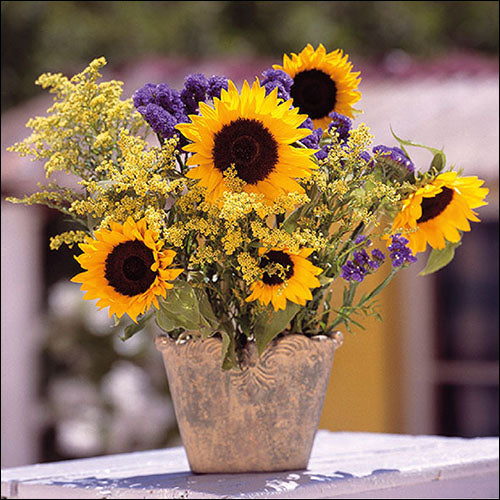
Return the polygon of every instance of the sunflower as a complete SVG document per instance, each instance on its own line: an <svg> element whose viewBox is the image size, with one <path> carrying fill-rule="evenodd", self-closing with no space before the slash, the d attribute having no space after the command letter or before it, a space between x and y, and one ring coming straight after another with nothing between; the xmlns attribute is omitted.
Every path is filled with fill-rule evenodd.
<svg viewBox="0 0 500 500"><path fill-rule="evenodd" d="M356 90L361 80L358 72L352 72L352 64L348 60L348 55L344 55L341 49L328 53L321 43L315 51L310 43L298 54L292 53L290 58L286 53L283 57L283 65L273 65L273 69L280 69L289 75L294 80L290 92L294 106L299 107L301 113L306 113L313 121L315 127L326 129L331 120L328 116L332 111L353 118L353 104L360 100L362 94Z"/></svg>
<svg viewBox="0 0 500 500"><path fill-rule="evenodd" d="M484 199L489 190L480 186L485 182L475 177L459 177L456 172L447 172L439 175L431 182L421 187L404 201L402 210L394 219L391 233L404 232L409 241L408 245L414 253L425 251L427 243L434 249L444 249L446 240L453 243L460 241L461 237L460 231L470 231L469 220L479 222L479 219L473 209L487 204Z"/></svg>
<svg viewBox="0 0 500 500"><path fill-rule="evenodd" d="M290 109L290 101L284 102L277 97L277 88L266 97L265 90L257 81L251 86L245 81L240 95L233 82L228 81L228 90L222 90L220 99L214 97L214 109L204 103L199 104L200 116L190 115L192 122L176 126L192 143L185 146L184 150L195 153L187 159L187 165L196 166L186 173L187 178L199 179L199 185L207 188L206 200L213 203L221 197L223 192L229 189L227 170L233 168L236 179L242 182L243 190L250 193L262 193L266 202L271 202L279 196L291 192L305 192L295 179L311 176L311 170L317 168L311 155L317 150L293 147L293 143L309 135L311 131L306 128L298 128L306 119L306 115L300 115L298 109Z"/></svg>
<svg viewBox="0 0 500 500"><path fill-rule="evenodd" d="M307 258L314 250L309 248L303 248L297 253L293 253L285 249L281 250L275 248L268 250L260 248L259 253L261 257L260 266L263 270L261 280L254 282L251 286L252 294L246 298L247 302L258 300L265 305L272 303L275 311L286 308L287 299L300 305L305 305L306 301L313 299L310 289L320 286L320 281L315 277L323 271L311 263Z"/></svg>
<svg viewBox="0 0 500 500"><path fill-rule="evenodd" d="M83 298L87 300L99 299L96 305L101 309L109 306L109 316L116 314L119 319L126 312L135 323L138 316L148 310L152 303L158 308L158 296L166 297L166 291L174 286L167 281L175 279L183 269L167 269L177 252L169 250L161 250L163 242L157 240L157 233L148 229L144 218L136 223L130 216L123 225L110 221L110 230L102 229L95 232L95 239L89 238L87 243L78 245L84 253L75 257L85 271L73 277L71 281L82 284L81 289L87 292Z"/></svg>

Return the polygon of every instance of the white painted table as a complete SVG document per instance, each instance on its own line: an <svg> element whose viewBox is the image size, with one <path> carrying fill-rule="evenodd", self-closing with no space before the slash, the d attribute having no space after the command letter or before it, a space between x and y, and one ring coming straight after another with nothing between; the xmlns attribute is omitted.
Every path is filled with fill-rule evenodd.
<svg viewBox="0 0 500 500"><path fill-rule="evenodd" d="M42 499L167 498L332 498L499 498L499 438L483 438L469 439L440 437L318 431L308 470L277 473L232 474L221 475L217 474L197 475L191 473L182 447L12 468L2 470L1 498Z"/></svg>

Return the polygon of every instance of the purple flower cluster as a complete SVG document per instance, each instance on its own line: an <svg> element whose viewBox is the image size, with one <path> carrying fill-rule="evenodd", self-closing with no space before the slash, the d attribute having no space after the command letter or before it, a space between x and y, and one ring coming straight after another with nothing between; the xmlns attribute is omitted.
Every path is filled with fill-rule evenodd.
<svg viewBox="0 0 500 500"><path fill-rule="evenodd" d="M276 87L278 89L277 93L278 97L286 101L291 98L290 93L291 88L293 84L293 80L288 74L281 70L277 70L270 68L265 70L262 74L263 78L260 85L266 89L266 95L270 94Z"/></svg>
<svg viewBox="0 0 500 500"><path fill-rule="evenodd" d="M305 137L306 138L301 139L302 144L307 147L313 149L319 149L319 144L323 134L323 130L320 128L315 129L312 121L309 117L301 124L301 128L307 128L312 131L310 135Z"/></svg>
<svg viewBox="0 0 500 500"><path fill-rule="evenodd" d="M385 259L385 255L380 250L376 249L372 250L370 257L364 248L353 253L353 259L346 262L346 264L342 266L341 277L348 281L354 280L355 281L362 282L366 275L378 269ZM360 244L364 242L366 246L371 246L371 240L366 240L366 236L358 236L355 241L356 244Z"/></svg>
<svg viewBox="0 0 500 500"><path fill-rule="evenodd" d="M332 120L328 127L328 131L331 135L334 131L339 134L339 141L344 144L348 140L352 126L352 122L350 118L346 116L336 112L332 112L328 115Z"/></svg>
<svg viewBox="0 0 500 500"><path fill-rule="evenodd" d="M328 157L329 147L328 145L323 145L319 151L315 153L315 157L319 160L323 160Z"/></svg>
<svg viewBox="0 0 500 500"><path fill-rule="evenodd" d="M156 84L148 83L133 94L133 101L136 108L144 117L155 133L159 134L166 138L173 137L175 130L175 124L188 121L184 109L180 96L177 90L171 88L165 84Z"/></svg>
<svg viewBox="0 0 500 500"><path fill-rule="evenodd" d="M407 263L409 264L417 261L417 258L413 254L411 249L407 245L409 242L409 240L398 233L391 236L392 240L391 245L388 246L393 267L399 267Z"/></svg>
<svg viewBox="0 0 500 500"><path fill-rule="evenodd" d="M133 96L134 105L139 113L141 113L154 132L165 138L172 138L176 132L175 126L180 123L189 122L188 115L198 113L199 102L219 97L222 89L228 89L227 78L215 75L208 79L200 73L186 76L184 87L180 92L171 88L166 84L156 84L148 83L136 91Z"/></svg>
<svg viewBox="0 0 500 500"><path fill-rule="evenodd" d="M228 89L228 79L224 76L212 75L208 80L208 87L206 92L207 94L207 98L211 99L216 98L220 98L221 93L223 89L226 90Z"/></svg>
<svg viewBox="0 0 500 500"><path fill-rule="evenodd" d="M360 157L367 163L367 169L371 169L374 165L374 162L372 157L369 152L365 151L360 153Z"/></svg>
<svg viewBox="0 0 500 500"><path fill-rule="evenodd" d="M373 153L379 155L379 159L397 167L402 167L408 171L409 173L413 173L415 169L413 162L409 159L401 148L395 147L388 147L384 145L378 145L372 148Z"/></svg>
<svg viewBox="0 0 500 500"><path fill-rule="evenodd" d="M185 79L184 87L179 94L185 110L186 114L195 114L198 109L198 103L205 101L208 88L208 81L204 74L199 73L189 75Z"/></svg>

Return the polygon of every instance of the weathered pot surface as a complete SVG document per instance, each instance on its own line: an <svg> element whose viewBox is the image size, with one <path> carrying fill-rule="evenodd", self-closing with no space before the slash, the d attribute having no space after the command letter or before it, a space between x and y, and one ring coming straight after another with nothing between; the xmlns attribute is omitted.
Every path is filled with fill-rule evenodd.
<svg viewBox="0 0 500 500"><path fill-rule="evenodd" d="M248 343L242 370L222 371L221 366L221 340L217 338L190 341L179 344L165 336L156 338L156 346L162 352L181 436L192 472L201 473L225 473L300 470L307 467L324 400L335 348L341 346L342 340L340 332L329 336L307 337L297 333L276 338L259 358L254 343Z"/></svg>

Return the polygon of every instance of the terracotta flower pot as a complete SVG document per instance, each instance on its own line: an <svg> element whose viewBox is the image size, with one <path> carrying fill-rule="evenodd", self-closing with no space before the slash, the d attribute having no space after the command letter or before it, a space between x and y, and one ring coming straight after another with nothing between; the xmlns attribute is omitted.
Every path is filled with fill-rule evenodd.
<svg viewBox="0 0 500 500"><path fill-rule="evenodd" d="M276 338L259 358L254 343L249 343L246 349L243 370L222 371L221 366L221 339L213 338L176 344L172 339L157 337L156 346L162 352L181 436L192 472L201 473L226 473L299 470L307 467L324 400L335 349L342 344L341 333L330 336L307 337L296 333Z"/></svg>

